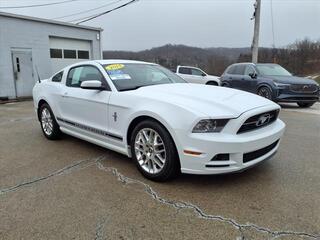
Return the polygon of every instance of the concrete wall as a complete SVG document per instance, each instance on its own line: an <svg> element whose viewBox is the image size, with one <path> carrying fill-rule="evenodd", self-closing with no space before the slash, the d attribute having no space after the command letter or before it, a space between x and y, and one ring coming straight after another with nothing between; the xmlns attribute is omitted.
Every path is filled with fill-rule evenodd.
<svg viewBox="0 0 320 240"><path fill-rule="evenodd" d="M84 40L89 40L92 44L92 59L101 59L101 47L100 40L97 40L97 36L100 32L97 30L93 30L73 27L40 22L9 17L0 15L0 97L4 97L15 98L15 92L13 72L12 63L11 50L17 48L32 49L33 67L37 66L39 74L42 79L50 77L53 74L51 66L50 54L49 37L60 37ZM36 73L35 75L35 81L37 80Z"/></svg>

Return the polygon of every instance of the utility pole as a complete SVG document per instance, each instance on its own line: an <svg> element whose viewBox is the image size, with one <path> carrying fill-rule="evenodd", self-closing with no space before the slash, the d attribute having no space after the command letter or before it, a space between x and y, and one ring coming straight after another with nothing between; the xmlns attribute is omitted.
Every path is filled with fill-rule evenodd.
<svg viewBox="0 0 320 240"><path fill-rule="evenodd" d="M258 63L258 59L259 41L260 23L260 16L261 4L261 0L256 0L255 4L254 5L255 11L252 18L255 22L254 23L254 33L252 45L252 62L254 63Z"/></svg>

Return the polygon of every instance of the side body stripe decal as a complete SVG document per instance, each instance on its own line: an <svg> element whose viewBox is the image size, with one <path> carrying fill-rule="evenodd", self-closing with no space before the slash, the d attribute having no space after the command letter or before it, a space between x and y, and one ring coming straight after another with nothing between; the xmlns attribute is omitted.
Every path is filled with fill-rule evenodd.
<svg viewBox="0 0 320 240"><path fill-rule="evenodd" d="M121 141L123 140L123 137L115 135L99 129L94 128L89 126L74 122L64 119L57 117L57 120L63 122L67 124L84 130L107 137L108 137Z"/></svg>

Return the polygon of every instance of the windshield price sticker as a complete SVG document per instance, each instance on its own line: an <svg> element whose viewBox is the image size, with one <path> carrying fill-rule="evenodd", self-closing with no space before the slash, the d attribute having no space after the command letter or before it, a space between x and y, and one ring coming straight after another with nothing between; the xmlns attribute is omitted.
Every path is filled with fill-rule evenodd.
<svg viewBox="0 0 320 240"><path fill-rule="evenodd" d="M116 70L124 68L124 65L122 64L112 64L107 66L104 68L108 71Z"/></svg>

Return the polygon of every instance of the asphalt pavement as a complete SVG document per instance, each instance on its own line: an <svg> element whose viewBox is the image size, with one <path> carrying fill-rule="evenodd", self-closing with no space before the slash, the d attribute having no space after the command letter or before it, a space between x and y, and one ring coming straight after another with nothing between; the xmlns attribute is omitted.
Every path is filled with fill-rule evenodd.
<svg viewBox="0 0 320 240"><path fill-rule="evenodd" d="M241 173L218 176L205 176L183 175L168 183L157 183L147 180L141 176L130 159L119 154L66 135L59 141L49 141L43 136L30 101L0 105L0 239L235 239L320 239L320 104L318 103L310 109L301 109L292 104L284 104L280 117L286 123L287 127L278 152L273 158L258 166Z"/></svg>

